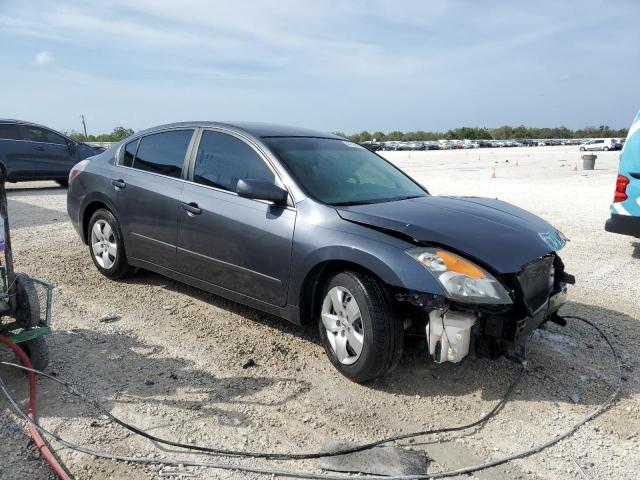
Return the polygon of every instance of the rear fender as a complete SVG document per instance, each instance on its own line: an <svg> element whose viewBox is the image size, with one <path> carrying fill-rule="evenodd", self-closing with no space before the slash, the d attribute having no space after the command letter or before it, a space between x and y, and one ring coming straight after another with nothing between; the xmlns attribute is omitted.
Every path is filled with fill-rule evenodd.
<svg viewBox="0 0 640 480"><path fill-rule="evenodd" d="M97 209L107 207L118 221L120 217L116 206L108 196L101 192L92 192L85 197L82 203L82 206L80 210L79 221L81 228L81 236L84 243L88 244L87 230L91 216ZM120 224L120 228L123 229L123 225Z"/></svg>

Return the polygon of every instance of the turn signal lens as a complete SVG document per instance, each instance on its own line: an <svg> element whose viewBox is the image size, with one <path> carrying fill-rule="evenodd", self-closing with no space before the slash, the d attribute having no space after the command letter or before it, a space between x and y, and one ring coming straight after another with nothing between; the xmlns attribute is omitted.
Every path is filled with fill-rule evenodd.
<svg viewBox="0 0 640 480"><path fill-rule="evenodd" d="M456 272L475 279L480 279L485 278L484 272L470 262L452 253L440 250L435 253L440 257L446 266L448 271Z"/></svg>
<svg viewBox="0 0 640 480"><path fill-rule="evenodd" d="M513 303L509 293L499 281L481 267L462 257L449 251L430 247L416 247L408 249L406 253L422 264L435 278L446 292L448 298L467 303L492 304L501 304L505 305Z"/></svg>

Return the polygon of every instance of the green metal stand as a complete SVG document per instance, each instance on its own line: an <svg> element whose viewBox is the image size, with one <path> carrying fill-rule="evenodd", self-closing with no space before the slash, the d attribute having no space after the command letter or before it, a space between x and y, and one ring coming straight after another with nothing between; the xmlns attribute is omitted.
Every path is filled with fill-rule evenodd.
<svg viewBox="0 0 640 480"><path fill-rule="evenodd" d="M37 326L27 329L21 328L16 322L12 322L5 325L0 325L0 333L6 336L15 343L23 343L32 340L41 336L51 334L51 313L52 305L53 285L43 280L31 278L30 281L38 288L44 290L45 304L44 308L41 307L41 311L40 320ZM5 296L8 291L6 280L6 270L4 266L0 266L0 277L2 280L3 288L0 297Z"/></svg>

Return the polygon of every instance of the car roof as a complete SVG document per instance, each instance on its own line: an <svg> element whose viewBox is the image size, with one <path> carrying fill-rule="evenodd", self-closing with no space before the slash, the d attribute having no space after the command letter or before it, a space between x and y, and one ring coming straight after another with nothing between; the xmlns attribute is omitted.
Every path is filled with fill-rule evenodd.
<svg viewBox="0 0 640 480"><path fill-rule="evenodd" d="M50 127L46 127L43 125L38 124L31 122L16 119L4 118L0 118L0 123L13 123L27 125L39 126L50 129Z"/></svg>
<svg viewBox="0 0 640 480"><path fill-rule="evenodd" d="M4 123L8 123L27 126L38 127L51 131L68 139L72 140L68 135L48 126L27 121L20 120L18 119L0 118L0 124Z"/></svg>
<svg viewBox="0 0 640 480"><path fill-rule="evenodd" d="M234 122L193 121L192 121L167 124L154 127L136 133L141 134L150 133L154 131L170 128L191 127L223 127L241 131L258 138L273 137L314 137L338 139L344 139L334 134L303 128L269 123L255 122L246 122L242 121Z"/></svg>
<svg viewBox="0 0 640 480"><path fill-rule="evenodd" d="M39 127L47 129L64 136L67 136L63 134L52 128L45 125L39 124L32 122L20 120L18 119L0 118L0 123L9 123Z"/></svg>

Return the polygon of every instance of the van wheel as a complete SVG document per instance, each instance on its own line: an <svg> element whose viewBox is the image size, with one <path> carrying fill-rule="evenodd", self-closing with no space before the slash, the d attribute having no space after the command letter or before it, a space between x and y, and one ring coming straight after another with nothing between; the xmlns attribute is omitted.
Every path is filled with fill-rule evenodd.
<svg viewBox="0 0 640 480"><path fill-rule="evenodd" d="M133 269L128 265L126 255L124 244L119 224L111 212L105 209L99 209L91 217L88 228L89 250L93 263L102 274L111 279L120 279L132 273Z"/></svg>
<svg viewBox="0 0 640 480"><path fill-rule="evenodd" d="M393 314L390 308L387 295L382 285L372 277L358 272L349 271L336 274L330 279L325 287L320 308L319 328L325 351L331 362L338 371L354 382L362 383L383 376L395 367L402 355L404 338L404 331L402 325Z"/></svg>
<svg viewBox="0 0 640 480"><path fill-rule="evenodd" d="M580 147L580 151L585 151L585 148L584 147Z"/></svg>
<svg viewBox="0 0 640 480"><path fill-rule="evenodd" d="M602 149L605 151L609 151L609 147L607 146L606 146Z"/></svg>

